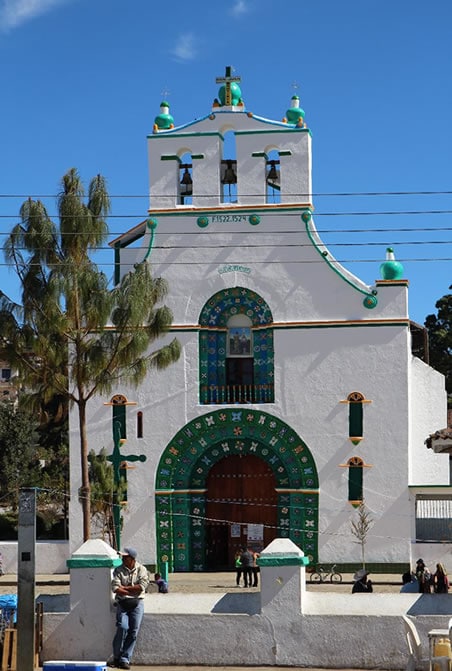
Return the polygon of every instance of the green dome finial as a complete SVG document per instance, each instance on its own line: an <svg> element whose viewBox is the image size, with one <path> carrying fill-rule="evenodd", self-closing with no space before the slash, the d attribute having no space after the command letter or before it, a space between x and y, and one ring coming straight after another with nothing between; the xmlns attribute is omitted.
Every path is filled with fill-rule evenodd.
<svg viewBox="0 0 452 671"><path fill-rule="evenodd" d="M304 110L300 106L300 101L299 96L293 95L290 102L291 106L286 112L286 116L283 121L300 127L304 125L304 120L305 114Z"/></svg>
<svg viewBox="0 0 452 671"><path fill-rule="evenodd" d="M380 272L382 279L387 280L397 280L403 278L404 269L403 265L399 262L395 260L395 256L393 248L389 247L386 250L386 261L380 265Z"/></svg>
<svg viewBox="0 0 452 671"><path fill-rule="evenodd" d="M162 101L160 105L160 114L155 117L153 131L157 132L161 130L168 130L174 128L174 121L173 117L169 114L169 105L167 101Z"/></svg>

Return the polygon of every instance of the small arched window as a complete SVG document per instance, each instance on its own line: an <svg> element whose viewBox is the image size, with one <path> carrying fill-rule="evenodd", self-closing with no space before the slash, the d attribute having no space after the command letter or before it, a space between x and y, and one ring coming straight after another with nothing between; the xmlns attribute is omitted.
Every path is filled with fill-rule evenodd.
<svg viewBox="0 0 452 671"><path fill-rule="evenodd" d="M346 464L340 464L341 467L348 468L348 500L354 507L358 507L363 501L363 469L372 467L365 463L360 457L354 456L349 459Z"/></svg>
<svg viewBox="0 0 452 671"><path fill-rule="evenodd" d="M113 420L113 424L118 423L120 424L120 433L121 439L127 439L126 416L126 410L127 398L122 395L118 394L113 396L111 400L112 408Z"/></svg>
<svg viewBox="0 0 452 671"><path fill-rule="evenodd" d="M358 457L351 457L347 463L349 468L348 489L348 500L353 506L358 505L363 501L363 468L364 464L363 460Z"/></svg>
<svg viewBox="0 0 452 671"><path fill-rule="evenodd" d="M348 395L346 400L340 401L342 403L347 403L349 406L349 440L356 446L363 438L363 405L372 401L366 399L362 393L355 391Z"/></svg>
<svg viewBox="0 0 452 671"><path fill-rule="evenodd" d="M129 401L125 395L121 394L115 394L109 401L103 404L112 407L112 427L119 426L120 428L120 436L121 440L126 440L127 436L126 415L126 406L136 405L137 402Z"/></svg>

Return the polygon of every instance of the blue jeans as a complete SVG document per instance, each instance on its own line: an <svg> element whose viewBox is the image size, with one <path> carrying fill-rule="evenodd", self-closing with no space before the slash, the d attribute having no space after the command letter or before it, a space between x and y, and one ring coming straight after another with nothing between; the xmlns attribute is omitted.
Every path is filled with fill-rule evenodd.
<svg viewBox="0 0 452 671"><path fill-rule="evenodd" d="M116 605L117 612L116 615L116 633L113 642L113 655L115 660L122 662L130 662L136 642L138 633L144 613L144 599L139 599L138 604L135 608L127 612L123 610L119 604Z"/></svg>

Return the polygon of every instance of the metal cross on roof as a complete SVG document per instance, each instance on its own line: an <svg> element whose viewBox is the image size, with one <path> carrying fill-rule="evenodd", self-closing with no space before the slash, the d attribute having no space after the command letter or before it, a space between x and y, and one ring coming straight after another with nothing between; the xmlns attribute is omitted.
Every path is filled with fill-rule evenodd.
<svg viewBox="0 0 452 671"><path fill-rule="evenodd" d="M237 77L232 76L232 66L226 66L225 71L225 77L216 77L216 83L225 83L225 105L230 106L231 104L231 82L240 82L242 77L236 76Z"/></svg>

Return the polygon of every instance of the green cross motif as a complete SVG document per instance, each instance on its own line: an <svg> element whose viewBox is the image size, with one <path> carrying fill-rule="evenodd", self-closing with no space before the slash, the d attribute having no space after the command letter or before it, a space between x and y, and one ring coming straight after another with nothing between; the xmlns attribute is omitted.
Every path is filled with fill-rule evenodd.
<svg viewBox="0 0 452 671"><path fill-rule="evenodd" d="M125 462L134 462L136 461L145 462L147 458L145 455L122 455L120 450L121 442L121 422L115 421L113 424L113 438L114 448L112 454L107 456L107 460L111 462L113 467L115 485L118 486L121 478L121 465ZM121 502L117 500L117 494L115 491L113 507L113 518L115 531L116 547L119 550L121 546Z"/></svg>

